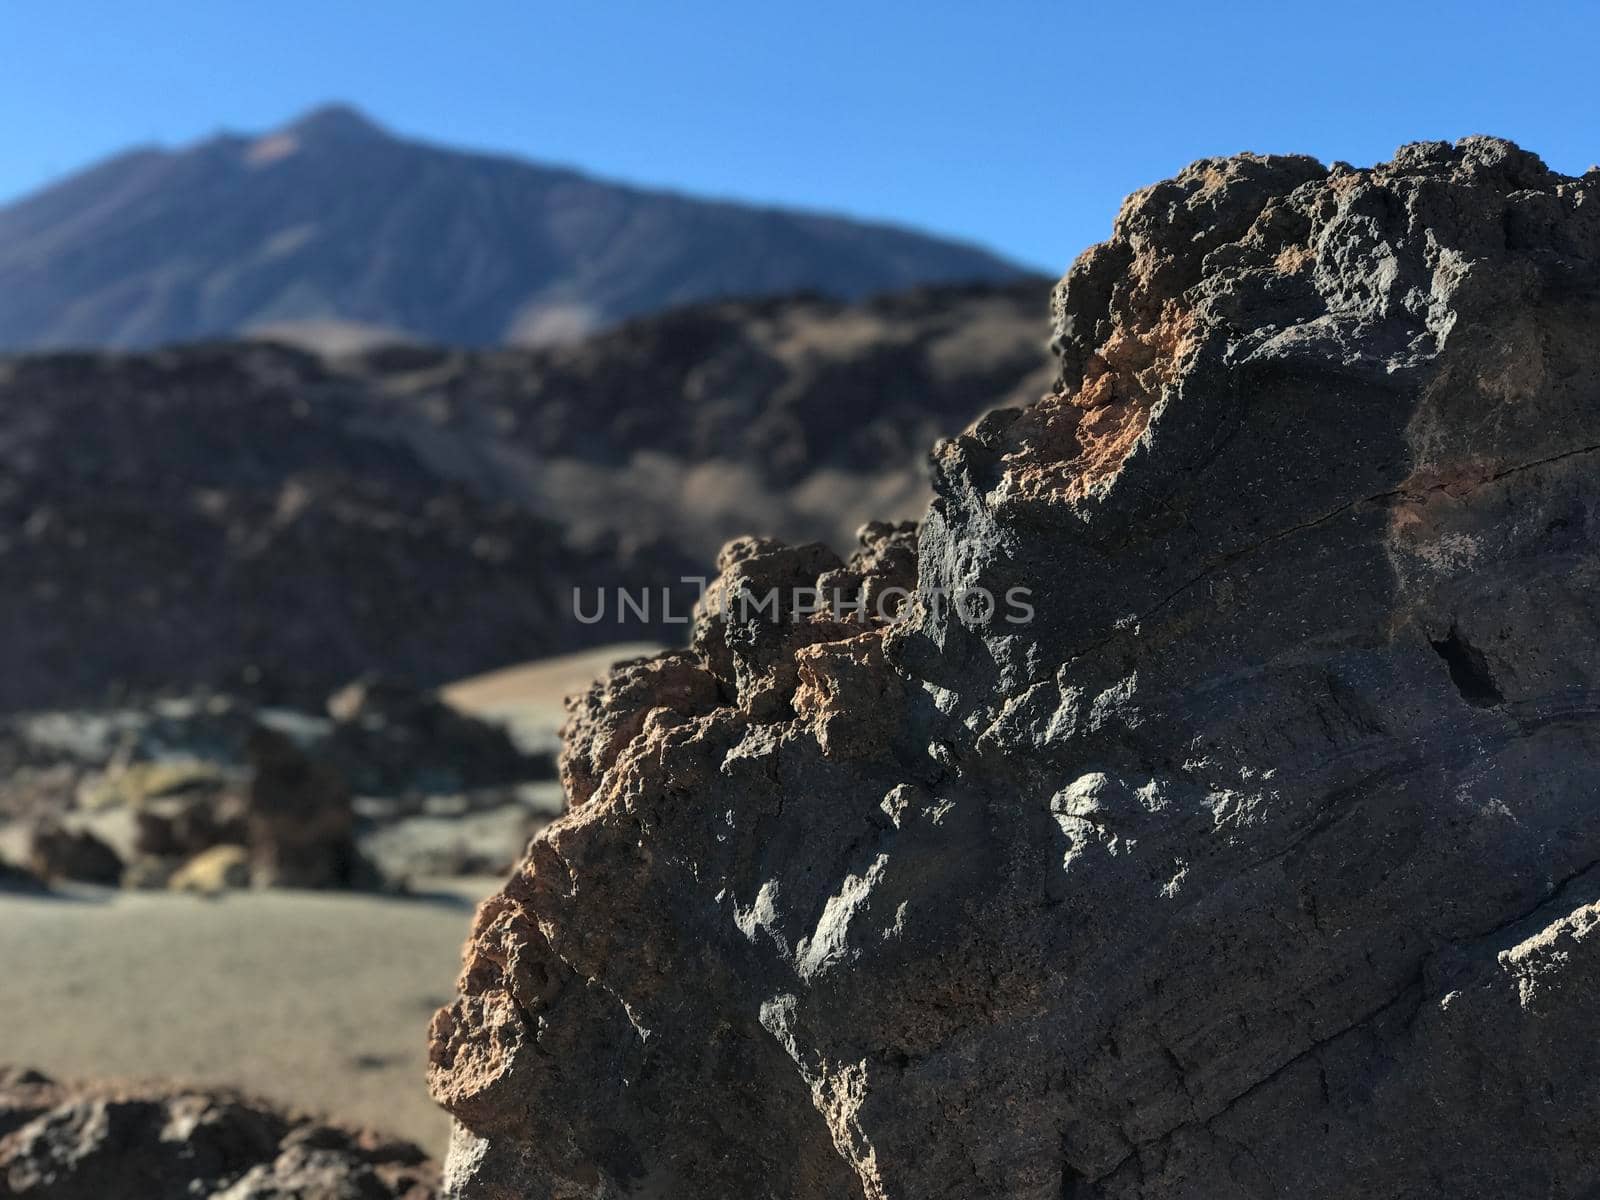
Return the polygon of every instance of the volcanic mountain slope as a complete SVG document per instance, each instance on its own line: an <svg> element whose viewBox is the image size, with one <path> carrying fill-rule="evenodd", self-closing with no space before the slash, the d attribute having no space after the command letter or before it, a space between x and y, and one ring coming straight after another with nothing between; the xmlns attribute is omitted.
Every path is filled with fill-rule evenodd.
<svg viewBox="0 0 1600 1200"><path fill-rule="evenodd" d="M917 535L880 529L853 559L752 539L728 547L689 649L619 667L573 706L563 757L571 810L532 843L521 868L479 911L455 1003L434 1019L431 1085L459 1123L446 1171L450 1194L996 1200L1409 1200L1416 1197L1588 1200L1600 1192L1600 807L1600 353L1600 173L1566 178L1509 142L1411 144L1374 169L1253 155L1202 161L1129 199L1108 242L1082 255L1055 296L1060 389L1032 408L997 411L937 449L936 496ZM816 582L866 594L912 583L921 597L898 625L816 618L780 623L734 600ZM1034 619L934 595L1001 596L1030 587Z"/></svg>
<svg viewBox="0 0 1600 1200"><path fill-rule="evenodd" d="M374 327L430 341L467 345L564 339L623 318L717 297L786 293L808 288L845 299L932 282L997 281L1018 277L1018 269L981 249L889 226L795 211L710 201L602 182L573 171L430 146L394 137L351 110L331 106L264 136L222 135L182 150L140 149L104 162L0 210L0 348L137 347L241 333L256 326L310 321Z"/></svg>
<svg viewBox="0 0 1600 1200"><path fill-rule="evenodd" d="M429 414L428 431L412 443L437 469L552 518L582 542L619 537L630 542L668 539L707 562L726 539L751 530L796 539L850 540L866 519L915 517L929 498L922 462L933 439L958 431L994 402L1030 403L1049 389L1048 324L1038 313L1049 286L1031 278L1005 287L923 288L851 305L810 297L719 303L679 310L544 353L501 351L466 354L398 348L343 361L341 368L370 379L384 396Z"/></svg>
<svg viewBox="0 0 1600 1200"><path fill-rule="evenodd" d="M571 590L676 586L685 613L704 556L734 527L804 538L849 531L882 505L920 508L927 484L910 447L959 428L992 401L1036 396L1046 383L1041 283L998 289L932 289L851 306L818 299L717 304L635 322L579 345L543 351L477 352L395 347L333 362L269 344L213 344L140 355L49 355L0 361L0 660L0 709L98 703L114 685L137 692L205 683L315 707L333 687L373 669L429 686L541 655L643 635L680 641L682 627L646 628L574 620Z"/></svg>

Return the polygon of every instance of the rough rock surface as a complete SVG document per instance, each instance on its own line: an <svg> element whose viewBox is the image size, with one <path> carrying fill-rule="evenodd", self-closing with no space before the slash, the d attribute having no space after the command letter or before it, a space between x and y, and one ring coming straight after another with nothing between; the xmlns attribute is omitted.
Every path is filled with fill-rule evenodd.
<svg viewBox="0 0 1600 1200"><path fill-rule="evenodd" d="M356 867L355 815L348 783L337 769L305 752L285 734L261 726L252 734L249 749L254 768L245 812L253 878L267 886L324 887L348 884Z"/></svg>
<svg viewBox="0 0 1600 1200"><path fill-rule="evenodd" d="M1507 142L1412 144L1370 171L1294 157L1208 159L1128 200L1109 240L1078 259L1053 302L1063 374L1058 393L1028 410L996 413L936 450L937 494L917 539L920 600L896 627L701 617L693 654L628 667L583 704L568 752L573 804L477 918L456 1003L434 1019L431 1086L459 1122L446 1184L464 1196L891 1198L1592 1197L1600 1193L1600 852L1597 591L1600 580L1600 173L1564 178ZM820 553L759 545L723 563L723 587L829 570ZM1033 589L1027 624L931 603L935 591Z"/></svg>
<svg viewBox="0 0 1600 1200"><path fill-rule="evenodd" d="M558 350L473 352L406 346L325 360L278 345L200 345L140 355L58 354L0 360L0 663L0 713L115 703L200 686L308 709L349 680L371 670L430 687L522 660L635 638L681 643L684 627L609 609L600 623L574 619L572 590L635 589L673 587L682 615L711 552L746 530L797 539L835 538L872 516L914 515L927 503L927 480L914 455L994 403L1036 399L1049 385L1043 280L1002 287L930 288L851 305L809 297L715 303L660 315Z"/></svg>
<svg viewBox="0 0 1600 1200"><path fill-rule="evenodd" d="M236 1094L170 1086L127 1084L63 1085L31 1070L0 1067L0 1197L34 1200L97 1200L189 1197L208 1200L432 1200L437 1171L416 1146L368 1131L333 1126L302 1114L287 1113Z"/></svg>
<svg viewBox="0 0 1600 1200"><path fill-rule="evenodd" d="M122 872L122 861L115 851L92 832L67 828L51 819L41 822L31 830L28 846L28 867L34 876L45 881L70 881L114 886L119 882Z"/></svg>

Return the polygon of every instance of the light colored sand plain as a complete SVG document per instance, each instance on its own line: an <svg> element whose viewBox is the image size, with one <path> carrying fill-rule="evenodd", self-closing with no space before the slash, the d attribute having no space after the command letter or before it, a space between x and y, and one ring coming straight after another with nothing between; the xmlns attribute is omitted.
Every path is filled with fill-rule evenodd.
<svg viewBox="0 0 1600 1200"><path fill-rule="evenodd" d="M459 956L476 899L495 889L498 880L453 881L434 899L401 899L331 893L239 892L212 901L176 894L125 892L56 899L0 896L0 1062L32 1066L58 1077L159 1077L236 1086L293 1106L373 1125L414 1140L436 1155L444 1153L449 1121L426 1094L424 1037L432 1011L452 997Z"/></svg>
<svg viewBox="0 0 1600 1200"><path fill-rule="evenodd" d="M441 689L440 696L455 707L479 718L503 722L525 748L551 750L559 744L556 733L565 717L564 698L582 691L616 662L652 654L666 648L653 642L617 643L597 649L521 664L463 680Z"/></svg>

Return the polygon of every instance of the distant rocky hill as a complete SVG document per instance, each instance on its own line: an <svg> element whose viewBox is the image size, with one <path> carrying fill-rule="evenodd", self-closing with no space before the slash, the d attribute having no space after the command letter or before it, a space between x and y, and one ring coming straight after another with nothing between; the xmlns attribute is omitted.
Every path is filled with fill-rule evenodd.
<svg viewBox="0 0 1600 1200"><path fill-rule="evenodd" d="M645 635L681 641L683 628L640 623L583 625L572 617L572 590L673 585L686 607L684 576L703 575L723 538L746 531L841 542L868 516L913 515L927 500L921 448L995 403L1034 399L1049 386L1042 282L997 287L927 289L853 305L815 298L712 304L633 322L572 347L475 352L398 346L330 360L274 343L217 343L143 354L54 354L0 359L0 660L0 711L100 702L110 695L205 685L248 690L266 700L318 704L331 688L372 669L429 685L544 654Z"/></svg>
<svg viewBox="0 0 1600 1200"><path fill-rule="evenodd" d="M705 200L603 182L570 170L430 146L393 136L349 109L330 106L263 136L222 135L181 150L139 149L104 162L0 210L0 348L137 347L235 334L257 327L317 323L464 345L558 341L630 317L704 299L812 290L845 299L932 282L1007 280L1021 274L1014 266L979 248L894 227L803 212Z"/></svg>

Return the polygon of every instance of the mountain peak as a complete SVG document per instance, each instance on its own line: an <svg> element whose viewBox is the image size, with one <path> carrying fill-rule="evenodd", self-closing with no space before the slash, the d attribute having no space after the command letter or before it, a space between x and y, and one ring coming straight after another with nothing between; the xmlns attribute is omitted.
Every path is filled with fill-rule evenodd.
<svg viewBox="0 0 1600 1200"><path fill-rule="evenodd" d="M386 138L390 136L386 130L353 106L341 103L330 103L315 108L305 113L286 126L281 132L302 140L341 140Z"/></svg>
<svg viewBox="0 0 1600 1200"><path fill-rule="evenodd" d="M145 163L91 169L0 210L0 349L61 345L147 345L190 340L294 321L346 321L452 344L493 345L509 338L547 340L697 300L804 289L846 299L932 282L1015 279L1018 269L978 248L899 228L787 210L722 203L590 180L575 186L571 175L509 157L453 152L391 132L348 105L329 103L263 134L224 133Z"/></svg>

